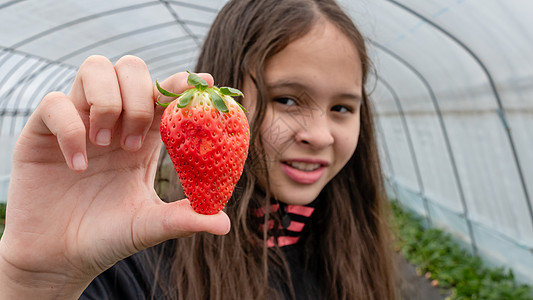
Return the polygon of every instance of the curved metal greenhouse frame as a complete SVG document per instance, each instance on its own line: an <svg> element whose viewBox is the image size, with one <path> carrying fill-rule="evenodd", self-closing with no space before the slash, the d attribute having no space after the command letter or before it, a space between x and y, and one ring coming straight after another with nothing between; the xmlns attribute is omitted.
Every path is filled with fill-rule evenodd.
<svg viewBox="0 0 533 300"><path fill-rule="evenodd" d="M376 71L369 84L377 118L378 138L389 195L425 218L428 226L440 227L450 232L474 253L495 264L511 267L517 277L527 282L533 282L533 181L533 67L531 60L533 49L533 2L526 0L507 1L489 0L402 1L390 0L338 0L367 37L369 49ZM0 2L0 192L0 201L5 202L14 144L22 128L39 102L48 92L56 90L68 93L78 67L85 58L93 54L106 55L113 63L126 54L138 55L147 63L154 80L164 78L178 71L194 69L199 49L217 13L227 0L154 0L79 1L67 0L15 0Z"/></svg>

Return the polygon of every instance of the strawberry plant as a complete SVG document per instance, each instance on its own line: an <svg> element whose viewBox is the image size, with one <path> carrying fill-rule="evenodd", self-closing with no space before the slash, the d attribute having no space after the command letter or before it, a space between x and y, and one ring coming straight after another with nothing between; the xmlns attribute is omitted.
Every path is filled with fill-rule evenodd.
<svg viewBox="0 0 533 300"><path fill-rule="evenodd" d="M432 284L450 291L449 299L471 300L476 299L493 300L527 300L533 299L533 291L530 286L517 283L511 270L507 270L503 268L489 268L485 266L480 258L472 255L452 240L451 236L438 229L433 228L425 229L420 218L402 208L398 202L394 201L392 203L394 218L397 230L396 239L396 248L408 261L417 266L417 272L430 280Z"/></svg>
<svg viewBox="0 0 533 300"><path fill-rule="evenodd" d="M248 122L245 114L246 110L231 97L243 95L241 91L227 87L209 87L206 81L194 74L189 73L188 82L193 88L187 90L181 94L175 94L165 90L156 82L157 89L165 96L176 97L173 102L158 105L166 106L160 125L161 136L179 177L185 194L196 212L204 214L215 214L223 208L231 196L235 186L241 175L248 152L250 134Z"/></svg>

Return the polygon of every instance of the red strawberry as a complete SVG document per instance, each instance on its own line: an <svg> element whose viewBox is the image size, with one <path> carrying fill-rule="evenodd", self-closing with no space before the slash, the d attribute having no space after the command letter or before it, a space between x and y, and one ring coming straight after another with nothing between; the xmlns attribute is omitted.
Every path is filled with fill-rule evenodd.
<svg viewBox="0 0 533 300"><path fill-rule="evenodd" d="M168 105L163 114L160 127L161 136L180 179L184 191L195 211L202 214L215 214L224 208L233 191L235 186L241 175L248 152L250 134L245 109L231 96L242 96L242 92L236 89L224 87L209 87L205 81L195 74L189 74L188 83L194 87L179 95L171 93L163 89L157 84L158 89L164 96L179 97L172 102L167 104L157 103L164 106Z"/></svg>

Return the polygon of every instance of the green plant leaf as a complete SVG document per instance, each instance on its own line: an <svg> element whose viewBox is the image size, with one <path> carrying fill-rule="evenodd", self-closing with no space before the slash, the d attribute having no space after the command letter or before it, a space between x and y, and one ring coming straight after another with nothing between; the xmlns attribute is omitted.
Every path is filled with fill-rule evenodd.
<svg viewBox="0 0 533 300"><path fill-rule="evenodd" d="M164 103L159 102L159 96L157 100L156 98L156 104L163 107L168 107L168 105L172 102Z"/></svg>
<svg viewBox="0 0 533 300"><path fill-rule="evenodd" d="M207 92L208 92L215 107L216 108L220 111L225 113L229 112L229 110L220 95L213 89L208 89Z"/></svg>
<svg viewBox="0 0 533 300"><path fill-rule="evenodd" d="M421 218L407 210L403 209L397 201L392 201L391 204L397 231L396 239L398 243L397 247L408 261L416 265L420 273L431 272L431 278L438 279L440 287L447 289L451 294L445 299L462 300L472 300L477 299L492 300L533 300L533 289L527 285L519 285L514 279L514 275L511 270L506 270L502 268L486 268L481 258L472 255L456 243L449 234L444 233L441 229L425 228Z"/></svg>
<svg viewBox="0 0 533 300"><path fill-rule="evenodd" d="M239 107L245 112L249 112L238 102L236 102Z"/></svg>
<svg viewBox="0 0 533 300"><path fill-rule="evenodd" d="M192 89L188 90L180 97L177 107L182 108L186 107L188 105L194 94L194 90Z"/></svg>
<svg viewBox="0 0 533 300"><path fill-rule="evenodd" d="M220 93L224 95L233 96L231 97L238 96L244 96L242 92L239 90L234 88L228 87L221 87L220 89Z"/></svg>
<svg viewBox="0 0 533 300"><path fill-rule="evenodd" d="M181 96L183 94L178 94L172 93L162 88L156 80L156 86L158 90L162 95L172 97L176 97L176 98Z"/></svg>
<svg viewBox="0 0 533 300"><path fill-rule="evenodd" d="M201 91L203 91L208 88L208 85L206 81L197 75L188 71L187 72L189 75L187 81L188 84L195 87L196 88Z"/></svg>

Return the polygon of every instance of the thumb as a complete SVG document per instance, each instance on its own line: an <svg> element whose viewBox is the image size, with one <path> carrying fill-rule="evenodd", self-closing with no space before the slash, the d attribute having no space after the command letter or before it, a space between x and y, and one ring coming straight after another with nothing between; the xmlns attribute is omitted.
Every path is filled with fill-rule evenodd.
<svg viewBox="0 0 533 300"><path fill-rule="evenodd" d="M186 237L198 232L208 232L217 235L226 235L230 230L230 220L226 213L222 211L214 215L203 215L195 212L186 198L179 201L154 205L140 213L134 221L134 237L136 245L140 248L146 248L174 238Z"/></svg>

